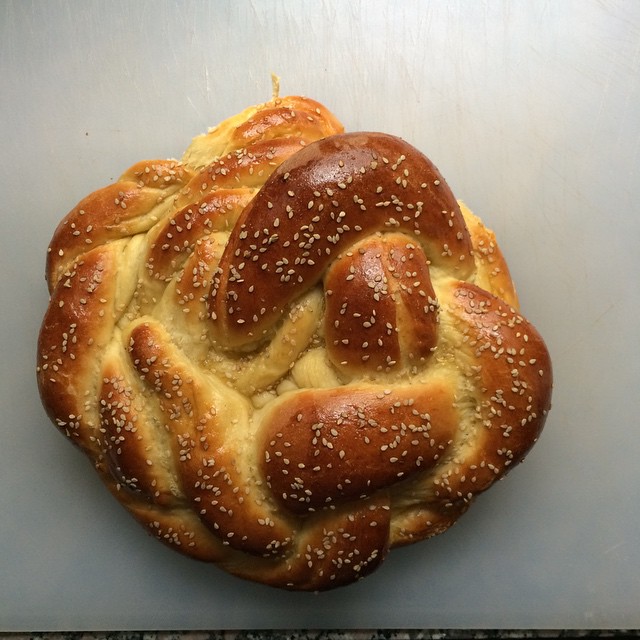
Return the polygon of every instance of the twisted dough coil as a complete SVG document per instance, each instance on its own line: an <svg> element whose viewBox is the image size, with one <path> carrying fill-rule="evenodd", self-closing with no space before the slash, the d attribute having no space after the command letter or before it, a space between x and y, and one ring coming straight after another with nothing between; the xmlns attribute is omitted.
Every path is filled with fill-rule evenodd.
<svg viewBox="0 0 640 640"><path fill-rule="evenodd" d="M346 134L333 114L312 100L290 96L252 107L194 140L180 161L139 162L114 183L86 197L61 222L50 243L46 271L51 298L39 335L37 375L42 402L54 424L91 459L108 488L151 534L184 554L216 564L241 577L288 589L323 590L352 582L375 570L391 548L433 536L449 528L479 495L521 460L537 439L550 406L552 379L550 357L539 333L517 310L517 299L507 266L492 233L455 197L438 171L424 155L398 138L376 133Z"/></svg>

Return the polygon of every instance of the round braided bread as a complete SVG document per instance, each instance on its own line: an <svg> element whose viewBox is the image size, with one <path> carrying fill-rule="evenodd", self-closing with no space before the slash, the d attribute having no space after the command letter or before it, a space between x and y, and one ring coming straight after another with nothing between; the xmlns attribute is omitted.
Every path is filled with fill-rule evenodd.
<svg viewBox="0 0 640 640"><path fill-rule="evenodd" d="M399 138L379 133L347 133L326 107L306 98L287 96L248 109L194 140L180 161L138 162L117 181L82 200L59 224L49 248L46 271L51 297L39 336L37 377L43 404L58 428L85 452L112 493L154 536L185 554L214 563L237 576L284 588L322 590L353 582L376 569L390 548L440 534L456 521L476 497L523 459L540 434L551 401L551 361L541 336L520 313L510 274L492 233L456 198L436 168L423 154Z"/></svg>

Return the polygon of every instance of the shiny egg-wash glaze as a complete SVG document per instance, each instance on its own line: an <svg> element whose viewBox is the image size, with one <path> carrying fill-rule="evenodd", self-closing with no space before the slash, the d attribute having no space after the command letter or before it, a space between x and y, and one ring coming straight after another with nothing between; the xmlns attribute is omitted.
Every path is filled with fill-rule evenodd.
<svg viewBox="0 0 640 640"><path fill-rule="evenodd" d="M521 461L540 435L550 404L552 381L550 358L541 336L521 314L509 272L493 235L453 194L438 170L423 154L399 138L379 133L347 133L327 108L307 98L287 97L252 107L194 140L180 161L140 162L114 183L86 197L62 220L50 244L46 270L51 298L39 337L37 378L43 403L57 427L89 456L108 488L153 535L186 555L215 563L235 575L286 589L323 590L354 582L374 570L392 548L441 533L455 522L477 496Z"/></svg>

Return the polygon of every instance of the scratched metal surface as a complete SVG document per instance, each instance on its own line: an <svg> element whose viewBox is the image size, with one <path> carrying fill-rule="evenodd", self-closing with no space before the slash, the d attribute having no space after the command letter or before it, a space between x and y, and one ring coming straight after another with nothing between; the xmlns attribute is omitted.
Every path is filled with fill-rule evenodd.
<svg viewBox="0 0 640 640"><path fill-rule="evenodd" d="M0 5L0 113L2 220L2 418L0 422L0 630L335 628L640 628L640 466L639 407L640 224L640 3L634 1L494 2L237 1L171 2L5 2ZM49 425L39 403L34 379L35 339L47 299L43 275L45 249L57 221L85 194L115 179L130 164L144 158L179 156L191 137L242 108L270 97L270 72L281 76L282 92L311 95L333 109L349 129L381 130L401 135L430 155L455 191L496 230L519 288L524 310L546 338L556 367L554 406L542 438L525 463L483 497L453 529L437 539L392 553L383 568L360 584L325 595L288 594L244 582L174 554L148 537L104 491L85 460Z"/></svg>

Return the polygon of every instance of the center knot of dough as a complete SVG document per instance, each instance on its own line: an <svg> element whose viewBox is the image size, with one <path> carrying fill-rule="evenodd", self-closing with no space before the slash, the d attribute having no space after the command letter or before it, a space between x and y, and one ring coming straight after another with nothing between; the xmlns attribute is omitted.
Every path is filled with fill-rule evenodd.
<svg viewBox="0 0 640 640"><path fill-rule="evenodd" d="M404 234L377 234L362 241L336 259L328 270L324 283L326 302L325 336L327 353L334 366L345 373L388 372L423 363L435 349L437 337L438 304L429 273L429 262L421 246Z"/></svg>

